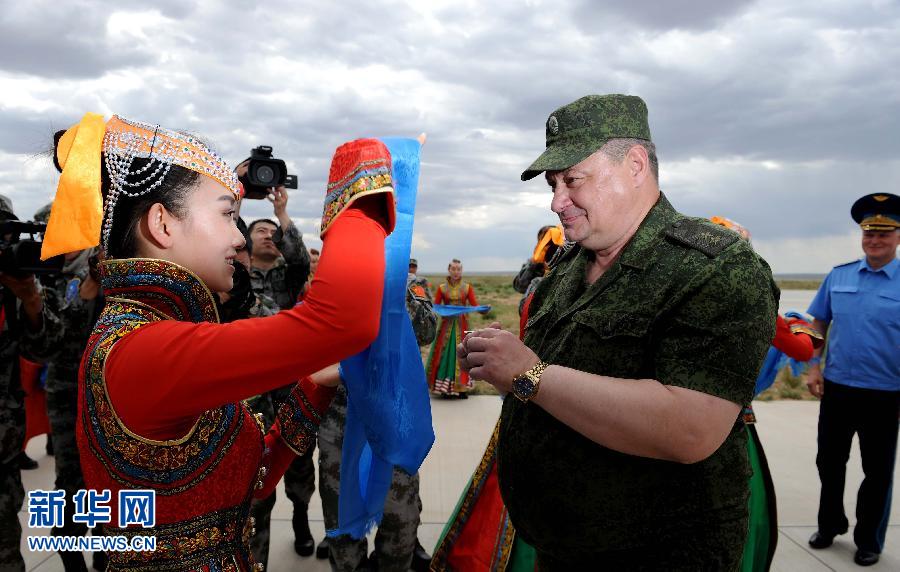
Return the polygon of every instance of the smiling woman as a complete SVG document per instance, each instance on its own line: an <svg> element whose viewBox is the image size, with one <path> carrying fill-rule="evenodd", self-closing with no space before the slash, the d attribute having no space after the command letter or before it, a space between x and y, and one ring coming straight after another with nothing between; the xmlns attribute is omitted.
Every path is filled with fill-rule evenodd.
<svg viewBox="0 0 900 572"><path fill-rule="evenodd" d="M232 259L245 242L232 217L242 190L230 168L197 137L115 117L108 121L89 113L79 124L56 136L55 163L62 173L44 244L44 256L101 243L108 257L101 267L106 306L90 338L79 373L78 446L87 488L104 490L148 489L156 492L156 528L128 529L119 520L120 511L113 505L110 535L156 536L156 552L110 552L110 562L116 569L257 570L247 542L254 526L249 516L250 500L268 496L296 454L303 454L314 441L318 422L333 397L338 374L328 366L365 348L377 335L384 268L384 239L393 224L390 171L361 198L348 193L324 205L329 223L315 282L302 305L271 317L220 324L214 291L228 291L232 284ZM294 385L270 429L262 426L241 400L290 383ZM388 150L376 140L362 140L341 154L342 165L377 155L390 165ZM268 340L244 361L223 359L249 339ZM360 286L371 296L358 297Z"/></svg>

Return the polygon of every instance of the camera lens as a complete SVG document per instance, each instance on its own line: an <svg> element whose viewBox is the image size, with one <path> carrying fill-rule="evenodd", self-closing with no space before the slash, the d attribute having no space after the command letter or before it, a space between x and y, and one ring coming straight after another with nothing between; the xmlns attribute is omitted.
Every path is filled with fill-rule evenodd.
<svg viewBox="0 0 900 572"><path fill-rule="evenodd" d="M274 183L275 177L275 172L271 166L267 165L260 165L256 172L256 176L257 180L264 185L270 186Z"/></svg>

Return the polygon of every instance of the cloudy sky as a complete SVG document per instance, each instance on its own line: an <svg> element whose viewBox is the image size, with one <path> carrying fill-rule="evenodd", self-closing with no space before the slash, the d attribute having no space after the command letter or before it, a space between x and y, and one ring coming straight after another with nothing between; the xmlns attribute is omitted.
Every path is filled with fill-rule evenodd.
<svg viewBox="0 0 900 572"><path fill-rule="evenodd" d="M557 220L549 210L550 192L541 177L522 184L518 174L543 150L545 118L556 108L589 93L633 93L645 99L660 160L660 186L676 207L687 215L731 217L751 229L755 245L778 273L819 272L861 255L858 229L849 217L850 204L864 193L900 190L900 3L892 0L709 0L662 2L645 0L409 1L310 2L270 0L251 9L246 2L170 0L112 2L31 0L4 3L0 32L0 192L11 197L21 218L50 201L58 178L46 154L54 132L78 121L85 111L120 115L204 135L233 164L248 156L251 147L267 143L300 177L300 189L291 193L289 211L311 246L319 245L316 230L331 154L342 141L365 136L429 136L423 155L413 252L424 271L441 271L452 257L462 258L468 270L515 270L531 252L537 227ZM249 219L272 215L269 202L248 202L242 213Z"/></svg>

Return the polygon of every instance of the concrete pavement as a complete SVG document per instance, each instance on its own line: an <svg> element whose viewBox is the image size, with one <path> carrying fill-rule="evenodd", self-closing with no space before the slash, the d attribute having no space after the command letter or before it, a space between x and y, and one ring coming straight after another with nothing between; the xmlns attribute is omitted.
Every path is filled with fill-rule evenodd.
<svg viewBox="0 0 900 572"><path fill-rule="evenodd" d="M852 560L855 548L850 534L838 537L831 548L817 552L808 546L807 539L815 531L819 484L815 466L818 402L778 401L754 403L759 423L757 428L767 454L776 489L778 504L779 538L773 570L787 572L859 570ZM432 400L434 422L437 438L434 448L421 468L421 492L424 508L419 536L426 549L432 549L483 451L500 410L500 400L496 397L482 396L463 401ZM278 499L273 514L273 524L268 571L275 572L303 570L324 572L329 569L325 561L298 557L292 550L291 506L279 484ZM53 459L44 455L44 437L38 437L28 444L28 453L41 464L39 470L22 472L26 489L53 488ZM885 551L879 563L870 570L900 570L900 503L894 503ZM856 492L863 476L856 441L848 467L845 501L852 528ZM43 572L64 570L56 554L26 552L27 569ZM320 540L324 534L319 496L315 493L309 512L314 536ZM27 523L27 515L24 511L19 515L24 527ZM42 533L25 528L25 535Z"/></svg>

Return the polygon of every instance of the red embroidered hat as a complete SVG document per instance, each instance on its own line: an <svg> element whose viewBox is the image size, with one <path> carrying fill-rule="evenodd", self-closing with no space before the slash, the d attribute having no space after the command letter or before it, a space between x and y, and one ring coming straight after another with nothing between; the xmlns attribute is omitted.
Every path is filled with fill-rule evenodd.
<svg viewBox="0 0 900 572"><path fill-rule="evenodd" d="M344 144L337 148L332 160L321 225L320 236L324 236L335 219L359 197L379 193L386 193L385 197L388 202L387 209L389 215L388 234L393 230L395 219L395 206L391 170L391 156L386 146L378 139L358 139Z"/></svg>

